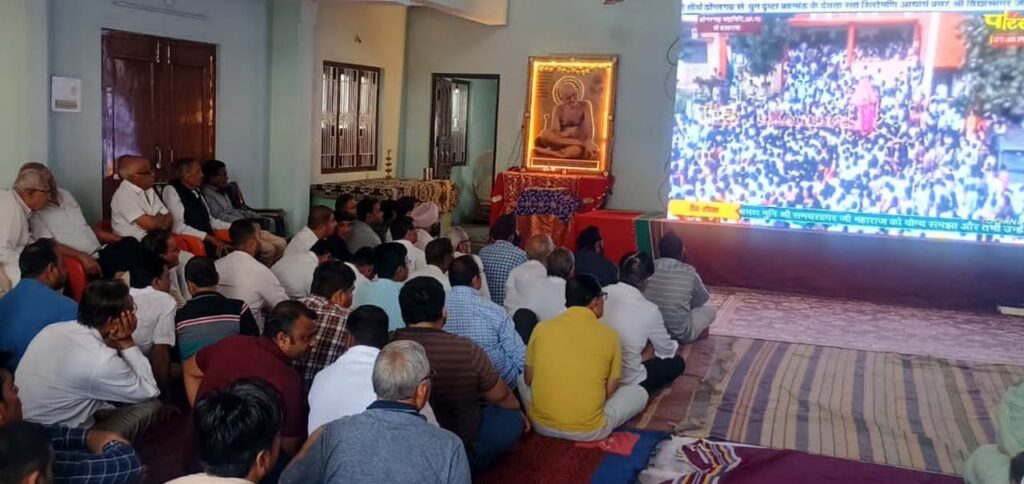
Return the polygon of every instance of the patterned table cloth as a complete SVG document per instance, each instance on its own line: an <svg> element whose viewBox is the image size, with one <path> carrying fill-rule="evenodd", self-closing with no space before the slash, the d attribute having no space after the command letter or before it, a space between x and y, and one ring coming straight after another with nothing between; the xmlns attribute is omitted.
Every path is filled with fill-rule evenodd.
<svg viewBox="0 0 1024 484"><path fill-rule="evenodd" d="M576 209L578 213L590 212L603 206L614 184L614 177L610 175L578 175L528 172L516 169L511 169L497 175L492 188L490 222L493 224L499 216L513 212L517 206L519 199L525 191L533 189L563 189L572 192L579 202Z"/></svg>
<svg viewBox="0 0 1024 484"><path fill-rule="evenodd" d="M396 200L404 196L412 196L421 201L434 202L442 213L450 212L458 205L459 187L451 180L431 180L371 179L348 182L316 184L311 186L311 198L315 200L319 198L334 199L343 194L352 194L359 198L373 197L383 200Z"/></svg>
<svg viewBox="0 0 1024 484"><path fill-rule="evenodd" d="M524 191L519 195L512 213L517 216L542 215L555 215L562 223L569 223L572 218L582 204L573 191L563 188L532 188Z"/></svg>

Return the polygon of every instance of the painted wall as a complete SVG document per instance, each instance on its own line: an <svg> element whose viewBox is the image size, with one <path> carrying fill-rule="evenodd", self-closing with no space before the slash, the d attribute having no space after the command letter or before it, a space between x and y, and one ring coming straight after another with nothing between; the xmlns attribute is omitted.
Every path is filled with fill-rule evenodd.
<svg viewBox="0 0 1024 484"><path fill-rule="evenodd" d="M620 63L613 157L613 172L618 180L609 206L620 209L664 209L664 186L660 192L651 189L657 181L666 180L665 165L669 154L672 118L674 74L666 60L666 51L679 33L679 0L641 0L606 6L595 0L517 0L509 3L508 27L487 27L427 9L410 10L407 41L405 142L403 148L404 176L417 176L428 163L431 72L469 73L495 73L501 75L497 164L499 171L518 163L522 140L520 135L526 92L528 56L558 53L620 55Z"/></svg>
<svg viewBox="0 0 1024 484"><path fill-rule="evenodd" d="M486 25L506 25L508 21L508 8L509 0L417 0L417 3L431 7L447 13Z"/></svg>
<svg viewBox="0 0 1024 484"><path fill-rule="evenodd" d="M400 5L366 4L324 4L319 7L316 25L316 52L313 79L321 78L323 60L382 68L382 83L380 96L379 128L380 132L379 141L380 159L377 171L339 174L320 174L320 131L314 127L319 126L322 84L316 81L313 92L314 111L313 150L311 165L313 183L319 183L358 180L369 178L381 178L385 176L385 157L388 149L393 150L394 163L398 164L399 154L405 60L405 39L408 8Z"/></svg>
<svg viewBox="0 0 1024 484"><path fill-rule="evenodd" d="M453 223L462 223L476 211L478 198L489 198L492 181L491 173L494 151L496 114L498 91L498 80L471 79L469 100L467 166L452 168L452 178L460 188L460 199L453 215Z"/></svg>
<svg viewBox="0 0 1024 484"><path fill-rule="evenodd" d="M216 147L217 156L228 164L231 175L241 186L249 203L262 207L267 200L267 163L269 68L269 8L266 0L176 0L175 9L204 15L204 21L118 7L108 0L51 0L50 65L52 75L82 78L83 108L81 113L53 113L50 118L52 131L49 160L60 183L74 192L88 216L94 219L100 216L102 163L101 60L101 30L107 28L218 44L218 69ZM133 0L137 2L165 8L162 0Z"/></svg>
<svg viewBox="0 0 1024 484"><path fill-rule="evenodd" d="M0 116L0 188L8 188L21 165L28 161L46 162L48 153L49 89L48 58L48 2L35 0L0 0L0 67Z"/></svg>

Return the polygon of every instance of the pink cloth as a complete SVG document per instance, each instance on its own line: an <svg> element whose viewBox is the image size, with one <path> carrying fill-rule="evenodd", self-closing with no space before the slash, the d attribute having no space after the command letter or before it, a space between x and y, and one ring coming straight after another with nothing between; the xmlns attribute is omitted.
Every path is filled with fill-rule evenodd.
<svg viewBox="0 0 1024 484"><path fill-rule="evenodd" d="M578 442L575 446L585 448L597 448L609 453L627 456L632 454L633 449L640 439L640 435L632 432L613 432L610 436L603 440L594 442Z"/></svg>

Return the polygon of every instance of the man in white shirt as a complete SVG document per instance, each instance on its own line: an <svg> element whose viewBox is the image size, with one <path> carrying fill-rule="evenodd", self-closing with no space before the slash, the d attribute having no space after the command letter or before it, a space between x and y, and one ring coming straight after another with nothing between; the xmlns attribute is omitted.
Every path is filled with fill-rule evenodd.
<svg viewBox="0 0 1024 484"><path fill-rule="evenodd" d="M412 219L408 217L399 217L392 222L390 228L391 239L407 248L406 263L410 273L418 271L427 265L424 251L416 246L418 234L413 226Z"/></svg>
<svg viewBox="0 0 1024 484"><path fill-rule="evenodd" d="M455 226L450 230L447 237L450 239L454 248L454 260L465 255L471 255L481 272L481 287L479 291L484 298L491 299L488 283L481 258L477 254L472 254L470 237L463 228Z"/></svg>
<svg viewBox="0 0 1024 484"><path fill-rule="evenodd" d="M171 377L171 348L176 344L176 333L175 316L178 304L168 292L170 288L169 272L163 260L156 256L146 254L133 268L130 273L131 286L130 294L135 302L137 325L132 337L140 351L149 358L152 370L162 394L166 395Z"/></svg>
<svg viewBox="0 0 1024 484"><path fill-rule="evenodd" d="M537 317L538 321L543 321L554 318L566 311L565 300L565 289L566 281L574 274L574 258L573 253L562 247L553 250L547 260L547 277L536 279L521 292L522 309L527 309L533 312Z"/></svg>
<svg viewBox="0 0 1024 484"><path fill-rule="evenodd" d="M417 233L417 239L416 246L425 252L427 245L434 239L429 232L434 225L438 223L439 217L439 209L437 205L432 202L425 202L417 204L409 215L413 221L414 228Z"/></svg>
<svg viewBox="0 0 1024 484"><path fill-rule="evenodd" d="M318 243L313 245L311 249L301 253L295 252L286 254L270 268L281 284L290 299L299 299L310 295L314 272L320 264L332 258L326 244Z"/></svg>
<svg viewBox="0 0 1024 484"><path fill-rule="evenodd" d="M620 385L638 385L644 388L650 395L675 380L685 370L685 362L677 353L680 344L670 336L665 326L658 306L645 298L642 292L655 269L654 260L646 253L632 253L625 257L619 267L620 282L603 288L607 295L602 321L617 332L622 350ZM653 350L653 355L644 351L649 342Z"/></svg>
<svg viewBox="0 0 1024 484"><path fill-rule="evenodd" d="M277 304L288 299L284 289L272 271L254 258L260 246L256 235L258 228L249 221L242 220L232 223L229 233L235 250L215 263L220 278L218 291L226 297L244 301L251 309L261 331L263 330L263 310L269 311Z"/></svg>
<svg viewBox="0 0 1024 484"><path fill-rule="evenodd" d="M303 254L310 251L314 244L329 237L334 233L337 226L333 211L327 207L318 205L311 208L307 220L307 224L291 239L286 248L284 254Z"/></svg>
<svg viewBox="0 0 1024 484"><path fill-rule="evenodd" d="M409 280L419 277L430 277L441 283L447 294L451 289L451 285L447 273L451 264L454 259L454 249L448 238L436 238L426 245L425 257L426 263L424 267L409 275Z"/></svg>
<svg viewBox="0 0 1024 484"><path fill-rule="evenodd" d="M44 170L32 169L24 169L19 172L11 191L0 192L0 295L6 293L21 280L18 262L22 249L33 240L28 219L32 212L42 209L50 199L51 189Z"/></svg>
<svg viewBox="0 0 1024 484"><path fill-rule="evenodd" d="M195 256L189 252L184 251L179 248L177 239L168 230L157 229L148 232L142 240L141 245L144 253L139 257L143 257L147 254L155 255L163 260L169 272L170 288L169 293L176 303L179 309L185 305L192 297L188 287L188 282L185 276L185 265Z"/></svg>
<svg viewBox="0 0 1024 484"><path fill-rule="evenodd" d="M49 325L32 341L18 367L16 375L26 420L49 425L60 425L118 432L130 440L141 435L160 413L160 403L154 400L160 393L148 361L136 345L132 337L137 325L132 297L122 281L101 280L92 282L85 290L80 304L78 320ZM111 403L129 404L115 408Z"/></svg>
<svg viewBox="0 0 1024 484"><path fill-rule="evenodd" d="M526 250L528 262L513 269L509 274L506 284L506 296L504 304L505 309L510 315L514 315L519 309L523 308L526 304L521 295L528 286L547 276L547 259L554 249L554 242L548 234L537 234L531 236L526 243Z"/></svg>
<svg viewBox="0 0 1024 484"><path fill-rule="evenodd" d="M203 179L200 163L194 159L185 159L175 163L176 179L164 188L162 197L173 218L172 233L191 236L203 241L209 256L214 257L221 257L229 251L229 246L215 235L214 230L228 230L231 224L211 216L208 206L200 190Z"/></svg>
<svg viewBox="0 0 1024 484"><path fill-rule="evenodd" d="M114 232L121 237L132 237L141 241L144 237L147 231L159 228L171 230L174 221L170 213L153 188L155 177L151 163L146 158L135 156L122 156L117 161L118 173L122 181L111 200L111 221Z"/></svg>

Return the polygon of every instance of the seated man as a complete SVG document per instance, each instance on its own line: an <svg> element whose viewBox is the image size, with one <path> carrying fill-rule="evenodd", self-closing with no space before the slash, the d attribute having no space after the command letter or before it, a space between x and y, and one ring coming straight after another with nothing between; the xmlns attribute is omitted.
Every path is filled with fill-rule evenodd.
<svg viewBox="0 0 1024 484"><path fill-rule="evenodd" d="M334 233L337 225L332 211L327 207L318 205L311 208L308 216L306 225L291 239L285 251L285 254L299 254L309 252L315 243L327 238Z"/></svg>
<svg viewBox="0 0 1024 484"><path fill-rule="evenodd" d="M189 261L185 268L189 289L194 296L175 316L176 337L180 361L186 362L202 349L229 337L240 334L254 336L259 336L259 328L251 311L243 301L227 298L217 291L219 276L213 261L205 257L196 257Z"/></svg>
<svg viewBox="0 0 1024 484"><path fill-rule="evenodd" d="M708 304L710 296L695 268L685 263L685 248L682 240L670 231L659 242L659 252L661 257L655 260L655 273L648 281L644 296L659 307L669 334L681 343L689 343L707 335L710 326L717 314L716 308Z"/></svg>
<svg viewBox="0 0 1024 484"><path fill-rule="evenodd" d="M573 254L566 249L561 247L556 249L549 255L547 263L547 277L533 280L521 293L521 299L524 303L522 308L532 311L537 317L539 321L543 321L554 318L566 311L565 289L567 280L573 276L575 267Z"/></svg>
<svg viewBox="0 0 1024 484"><path fill-rule="evenodd" d="M219 292L227 297L244 301L253 313L259 327L263 328L263 310L269 310L288 298L281 284L271 270L255 259L259 244L256 237L257 229L250 221L236 221L231 224L230 235L235 251L216 261L215 265L220 277Z"/></svg>
<svg viewBox="0 0 1024 484"><path fill-rule="evenodd" d="M431 378L430 402L442 427L453 432L463 440L473 471L483 470L500 455L512 449L524 430L525 418L520 412L518 400L498 373L485 352L470 339L448 333L443 330L446 318L444 290L438 282L430 278L421 277L410 281L401 289L400 299L402 314L407 327L394 332L394 341L411 340L423 345L435 374Z"/></svg>
<svg viewBox="0 0 1024 484"><path fill-rule="evenodd" d="M502 308L479 294L480 280L480 271L471 257L463 256L453 262L448 273L452 288L445 304L448 317L445 327L447 332L471 339L486 352L491 362L502 378L511 388L515 387L517 378L523 370L525 358L525 346L512 320Z"/></svg>
<svg viewBox="0 0 1024 484"><path fill-rule="evenodd" d="M30 231L29 217L32 212L43 209L52 196L49 180L43 170L28 168L20 171L14 183L11 191L0 192L0 297L20 281L19 258L21 251L33 240Z"/></svg>
<svg viewBox="0 0 1024 484"><path fill-rule="evenodd" d="M517 267L527 262L526 253L516 245L518 237L515 215L507 214L500 216L490 230L490 235L493 243L480 250L480 255L488 283L492 301L503 306L506 295L505 290L508 277L511 271Z"/></svg>
<svg viewBox="0 0 1024 484"><path fill-rule="evenodd" d="M351 216L353 220L357 218L357 207L358 201L354 195L350 193L346 193L338 196L335 201L335 205L334 209L336 218L342 215Z"/></svg>
<svg viewBox="0 0 1024 484"><path fill-rule="evenodd" d="M438 281L444 287L446 292L451 291L451 285L447 273L451 264L454 259L454 249L449 239L445 238L437 238L427 244L425 254L425 265L410 275L410 279L417 277L430 277Z"/></svg>
<svg viewBox="0 0 1024 484"><path fill-rule="evenodd" d="M13 375L2 368L5 364L0 360L0 383L2 399L0 405L0 475L9 478L12 474L5 467L13 462L29 468L34 467L34 461L44 444L47 451L47 471L52 458L52 477L58 482L127 484L138 482L142 473L142 465L135 451L123 437L115 433L97 430L88 430L28 423L22 420L22 405ZM31 440L23 440L13 436L28 437L27 431L36 436Z"/></svg>
<svg viewBox="0 0 1024 484"><path fill-rule="evenodd" d="M63 265L57 255L52 239L40 239L25 247L19 258L19 265L22 279L0 302L0 351L11 353L9 364L12 370L17 368L19 362L32 339L45 327L53 323L76 320L78 308L77 303L59 293L66 281L67 275Z"/></svg>
<svg viewBox="0 0 1024 484"><path fill-rule="evenodd" d="M605 439L618 427L642 411L648 400L648 393L638 385L618 385L621 374L621 347L617 333L598 320L604 313L604 296L600 284L592 275L580 275L569 280L565 290L568 310L557 318L543 322L536 327L528 344L525 370L519 389L535 431L549 437L580 441L596 441Z"/></svg>
<svg viewBox="0 0 1024 484"><path fill-rule="evenodd" d="M299 299L309 296L314 272L319 265L331 259L331 255L326 244L320 242L315 243L307 252L288 252L276 263L271 267L271 271L277 278L289 298L294 299Z"/></svg>
<svg viewBox="0 0 1024 484"><path fill-rule="evenodd" d="M366 305L372 305L380 307L388 314L389 322L389 329L393 331L401 327L402 311L399 302L399 293L409 273L406 263L406 249L399 243L385 243L377 247L374 251L374 267L377 278L358 287L354 293L353 307L357 308Z"/></svg>
<svg viewBox="0 0 1024 484"><path fill-rule="evenodd" d="M349 251L346 240L352 235L352 223L357 219L346 212L341 212L335 211L335 220L337 224L335 232L326 239L320 242L325 245L333 258L343 262L351 262L353 258L353 253Z"/></svg>
<svg viewBox="0 0 1024 484"><path fill-rule="evenodd" d="M355 275L353 271L342 262L331 260L316 268L313 274L310 296L304 298L300 301L317 314L315 343L309 351L293 365L303 378L304 389L308 392L315 376L324 368L335 361L348 350L351 343L350 336L346 326L352 304Z"/></svg>
<svg viewBox="0 0 1024 484"><path fill-rule="evenodd" d="M228 176L225 163L218 160L208 160L202 163L203 182L202 193L212 217L230 223L240 220L258 220L265 229L261 229L257 235L260 242L260 259L268 266L273 264L282 256L287 244L286 240L274 234L275 228L275 220L250 210L235 208L227 192L228 182Z"/></svg>
<svg viewBox="0 0 1024 484"><path fill-rule="evenodd" d="M510 272L506 285L506 297L504 305L509 314L513 315L520 309L526 306L527 302L521 296L531 285L547 276L547 258L556 249L550 236L546 234L535 234L528 239L526 245L527 262L515 268Z"/></svg>
<svg viewBox="0 0 1024 484"><path fill-rule="evenodd" d="M453 258L457 258L466 255L470 255L475 261L481 272L481 285L480 294L487 299L491 298L487 279L482 261L478 255L472 254L470 237L462 227L453 227L448 233L447 238L451 240L454 250Z"/></svg>
<svg viewBox="0 0 1024 484"><path fill-rule="evenodd" d="M685 361L676 354L679 345L667 332L661 314L656 305L645 299L642 292L655 269L653 258L647 253L631 253L623 258L619 271L621 282L606 287L607 297L604 315L600 320L618 333L622 349L622 369L619 385L641 385L651 396L657 390L671 383L685 370ZM649 343L654 355L645 354Z"/></svg>
<svg viewBox="0 0 1024 484"><path fill-rule="evenodd" d="M390 224L390 232L393 241L402 245L406 248L407 253L406 258L406 264L410 272L415 272L424 268L427 264L424 251L417 247L416 243L418 234L413 226L411 217L398 217Z"/></svg>
<svg viewBox="0 0 1024 484"><path fill-rule="evenodd" d="M176 179L163 189L162 198L173 218L172 233L191 236L203 241L208 256L218 258L226 254L231 248L215 236L214 230L228 230L231 223L212 217L200 190L202 182L202 173L200 163L194 159L183 159L174 163Z"/></svg>
<svg viewBox="0 0 1024 484"><path fill-rule="evenodd" d="M185 362L183 369L186 391L190 404L211 391L226 388L240 380L255 378L264 380L277 390L283 399L285 416L281 433L282 437L281 448L288 455L295 455L306 437L306 426L308 411L301 376L292 368L292 362L300 358L307 352L314 340L316 314L297 301L285 301L276 306L268 318L263 336L233 336L200 350L195 357Z"/></svg>
<svg viewBox="0 0 1024 484"><path fill-rule="evenodd" d="M1024 429L1019 423L1024 415L1024 385L1019 384L1008 389L1002 397L995 413L995 444L983 445L973 450L964 464L963 478L967 484L1004 484L1009 474L1011 483L1019 483L1024 466Z"/></svg>
<svg viewBox="0 0 1024 484"><path fill-rule="evenodd" d="M161 229L156 229L147 233L141 242L142 252L135 260L151 255L155 255L163 260L169 272L170 288L169 293L175 300L178 308L182 308L191 297L184 271L187 262L195 256L191 253L180 249L177 238L173 236L169 230Z"/></svg>
<svg viewBox="0 0 1024 484"><path fill-rule="evenodd" d="M119 176L122 180L111 200L111 222L113 231L120 237L132 237L141 242L148 231L156 229L172 230L173 218L153 188L156 178L150 160L137 156L121 156L116 163Z"/></svg>
<svg viewBox="0 0 1024 484"><path fill-rule="evenodd" d="M417 204L413 210L408 215L413 222L414 230L417 232L416 247L425 252L426 246L435 238L430 235L431 229L439 222L439 208L432 202L423 202Z"/></svg>
<svg viewBox="0 0 1024 484"><path fill-rule="evenodd" d="M171 367L171 349L175 344L175 315L177 308L175 300L168 293L170 284L167 269L162 259L151 256L143 258L132 270L130 293L136 308L137 325L132 337L140 351L149 358L152 370L162 394L166 396L169 387Z"/></svg>
<svg viewBox="0 0 1024 484"><path fill-rule="evenodd" d="M193 412L193 420L198 442L198 457L204 473L187 476L172 480L167 484L206 484L216 482L232 483L245 482L257 483L274 470L280 454L281 430L285 411L281 396L273 387L260 380L239 380L221 391L213 391L207 394L197 403Z"/></svg>
<svg viewBox="0 0 1024 484"><path fill-rule="evenodd" d="M126 285L120 281L98 280L87 285L79 306L77 320L49 325L33 339L19 365L16 374L27 420L44 424L112 431L121 434L131 441L142 435L160 413L161 405L156 399L160 393L149 362L134 342L132 335L137 327L133 301ZM124 405L115 408L110 402Z"/></svg>
<svg viewBox="0 0 1024 484"><path fill-rule="evenodd" d="M618 282L618 271L616 266L604 256L602 239L599 229L594 226L589 226L580 233L577 240L577 248L575 254L576 273L593 275L604 286Z"/></svg>
<svg viewBox="0 0 1024 484"><path fill-rule="evenodd" d="M383 220L383 214L380 201L372 198L366 198L359 201L357 205L357 220L352 223L352 233L346 241L350 252L355 253L359 250L365 247L375 248L382 243L381 239L375 231L373 225L380 224Z"/></svg>
<svg viewBox="0 0 1024 484"><path fill-rule="evenodd" d="M427 403L433 385L432 370L423 346L411 341L396 341L384 347L376 357L372 372L372 385L377 398L365 411L330 422L313 434L301 452L283 474L280 483L285 484L323 483L340 481L395 483L426 482L468 484L472 481L465 451L458 438L450 432L429 424L419 412Z"/></svg>
<svg viewBox="0 0 1024 484"><path fill-rule="evenodd" d="M359 250L357 253L353 254L353 258L351 262L346 264L356 271L357 278L356 285L357 288L366 283L376 279L376 273L374 265L374 258L375 250L368 247Z"/></svg>

